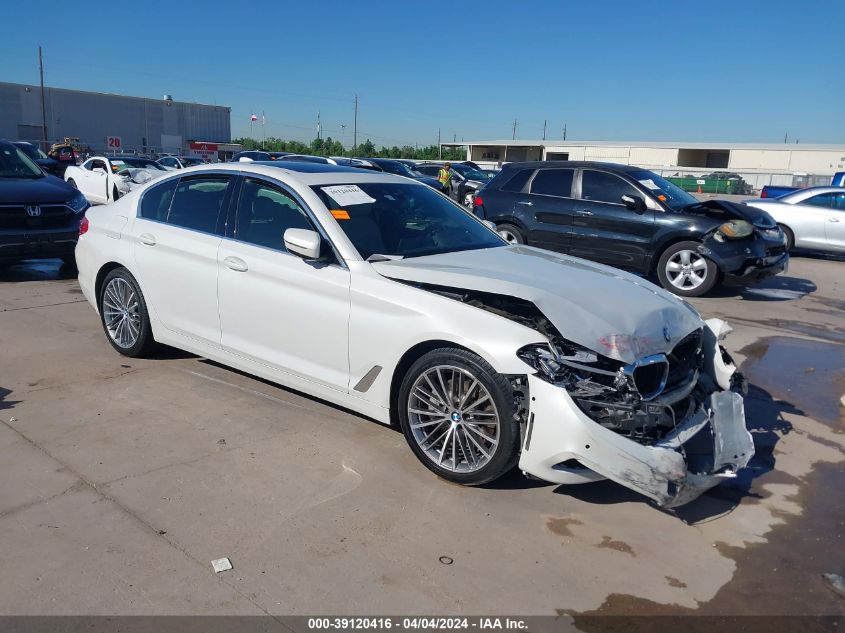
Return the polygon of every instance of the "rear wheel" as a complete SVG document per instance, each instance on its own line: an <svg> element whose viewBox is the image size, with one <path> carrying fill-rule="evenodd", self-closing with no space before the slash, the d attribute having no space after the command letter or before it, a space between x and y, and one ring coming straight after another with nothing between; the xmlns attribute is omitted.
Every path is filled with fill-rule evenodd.
<svg viewBox="0 0 845 633"><path fill-rule="evenodd" d="M78 187L74 179L72 178L71 178L67 180L68 184L72 186L74 189L78 189Z"/></svg>
<svg viewBox="0 0 845 633"><path fill-rule="evenodd" d="M719 271L714 263L706 258L698 252L699 243L692 241L684 241L672 245L663 253L659 260L657 269L658 277L662 286L671 292L680 296L691 297L703 295L713 288L718 278Z"/></svg>
<svg viewBox="0 0 845 633"><path fill-rule="evenodd" d="M525 244L525 239L520 229L514 225L508 224L499 224L497 227L497 231L501 237L505 239L508 243L515 244Z"/></svg>
<svg viewBox="0 0 845 633"><path fill-rule="evenodd" d="M423 464L442 478L465 485L479 485L492 481L509 471L518 459L520 435L510 383L481 358L469 351L457 348L441 348L427 353L413 364L404 378L399 392L398 409L401 428L411 449Z"/></svg>
<svg viewBox="0 0 845 633"><path fill-rule="evenodd" d="M788 227L782 224L777 225L780 227L784 234L786 239L786 243L785 247L787 252L789 252L793 249L794 245L794 234L792 230Z"/></svg>
<svg viewBox="0 0 845 633"><path fill-rule="evenodd" d="M131 357L140 357L149 353L155 345L148 313L144 298L135 278L124 268L118 268L109 272L102 284L99 299L101 321L110 344L121 354Z"/></svg>

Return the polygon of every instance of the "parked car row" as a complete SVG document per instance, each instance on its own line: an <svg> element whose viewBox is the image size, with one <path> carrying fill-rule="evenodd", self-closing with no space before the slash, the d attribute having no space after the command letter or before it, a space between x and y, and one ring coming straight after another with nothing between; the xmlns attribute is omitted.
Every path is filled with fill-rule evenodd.
<svg viewBox="0 0 845 633"><path fill-rule="evenodd" d="M726 328L718 319L705 322L689 304L629 273L529 246L509 244L490 225L428 186L409 177L353 167L292 161L215 164L169 173L109 205L91 208L81 224L77 256L80 289L99 315L106 341L121 355L142 357L162 342L323 399L402 429L411 451L429 469L444 479L471 486L493 481L516 466L533 477L565 485L609 478L668 508L685 504L746 466L755 452L743 416L743 380L719 342Z"/></svg>

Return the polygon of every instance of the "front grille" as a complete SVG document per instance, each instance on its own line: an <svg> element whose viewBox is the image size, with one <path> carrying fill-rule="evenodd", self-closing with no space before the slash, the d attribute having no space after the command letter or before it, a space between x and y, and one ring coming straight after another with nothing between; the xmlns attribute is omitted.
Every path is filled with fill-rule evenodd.
<svg viewBox="0 0 845 633"><path fill-rule="evenodd" d="M0 229L15 229L30 230L59 229L69 227L73 222L75 215L69 206L61 204L38 205L41 215L33 216L27 212L27 205L6 205L0 206Z"/></svg>
<svg viewBox="0 0 845 633"><path fill-rule="evenodd" d="M687 384L693 377L696 370L700 369L702 361L702 345L703 329L698 329L689 334L677 344L667 356L669 363L669 374L664 391L671 391Z"/></svg>

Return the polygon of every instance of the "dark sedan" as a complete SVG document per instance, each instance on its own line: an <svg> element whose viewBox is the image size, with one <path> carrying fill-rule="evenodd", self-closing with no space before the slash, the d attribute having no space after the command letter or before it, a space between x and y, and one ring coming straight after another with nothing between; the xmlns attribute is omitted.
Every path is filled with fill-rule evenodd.
<svg viewBox="0 0 845 633"><path fill-rule="evenodd" d="M413 179L428 185L441 192L442 188L437 179L420 173L409 167L407 163L399 160L378 158L367 158L366 160L381 168L384 172L402 176Z"/></svg>
<svg viewBox="0 0 845 633"><path fill-rule="evenodd" d="M66 264L74 264L74 250L78 237L80 223L88 206L86 199L80 192L61 179L47 174L23 151L8 141L0 140L0 263L32 258L61 258Z"/></svg>
<svg viewBox="0 0 845 633"><path fill-rule="evenodd" d="M698 296L706 293L718 282L736 285L753 283L785 271L788 263L784 234L768 213L740 204L719 200L702 202L655 173L635 166L593 162L548 161L508 164L474 199L476 215L495 223L501 235L510 242L523 243L570 254L648 275L655 274L664 288L680 296Z"/></svg>

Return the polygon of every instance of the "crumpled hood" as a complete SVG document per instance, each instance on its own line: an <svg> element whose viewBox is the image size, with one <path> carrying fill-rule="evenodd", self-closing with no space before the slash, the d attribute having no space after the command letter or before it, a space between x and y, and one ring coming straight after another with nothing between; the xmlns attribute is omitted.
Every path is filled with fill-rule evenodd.
<svg viewBox="0 0 845 633"><path fill-rule="evenodd" d="M685 207L683 211L691 214L706 215L724 221L734 218L742 219L760 228L773 228L777 224L764 209L752 207L746 204L733 202L725 200L714 199L704 201L698 204Z"/></svg>
<svg viewBox="0 0 845 633"><path fill-rule="evenodd" d="M533 302L554 325L564 338L604 355L628 364L645 355L668 352L687 334L703 326L703 321L693 308L677 297L639 277L604 265L532 247L520 245L467 251L373 263L373 268L383 276L394 279L512 296Z"/></svg>

